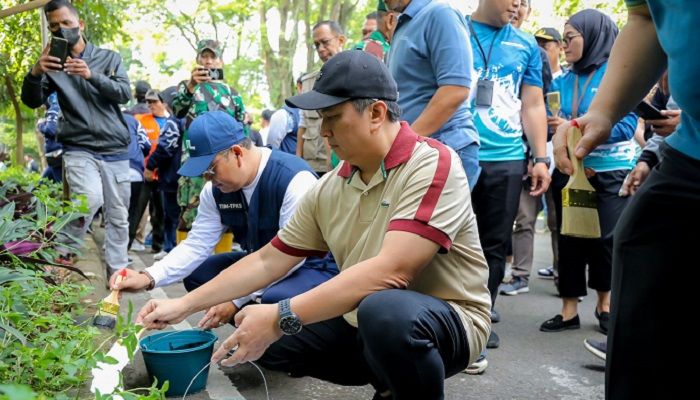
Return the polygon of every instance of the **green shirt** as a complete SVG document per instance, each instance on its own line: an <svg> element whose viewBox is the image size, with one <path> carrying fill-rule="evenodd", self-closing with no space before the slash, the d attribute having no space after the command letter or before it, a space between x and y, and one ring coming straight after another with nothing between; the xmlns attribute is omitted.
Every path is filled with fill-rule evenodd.
<svg viewBox="0 0 700 400"><path fill-rule="evenodd" d="M390 44L381 32L376 30L371 33L368 39L366 39L361 42L357 43L354 47L354 49L362 50L374 55L380 59L380 60L385 61L386 56L389 52L390 48Z"/></svg>

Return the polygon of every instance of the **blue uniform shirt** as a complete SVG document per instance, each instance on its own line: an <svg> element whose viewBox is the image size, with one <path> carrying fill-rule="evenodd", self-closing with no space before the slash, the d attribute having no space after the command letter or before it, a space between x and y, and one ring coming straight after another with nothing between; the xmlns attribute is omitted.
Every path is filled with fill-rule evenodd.
<svg viewBox="0 0 700 400"><path fill-rule="evenodd" d="M474 120L481 142L479 157L481 161L504 161L523 160L525 156L522 138L523 132L520 113L522 104L520 99L522 84L542 87L542 58L534 36L521 31L509 24L499 28L477 22L470 21L487 59L493 41L495 40L489 61L487 71L485 59L480 50L476 38L472 34L471 41L473 52L473 85L469 100ZM494 82L492 107L476 107L476 82L481 79Z"/></svg>
<svg viewBox="0 0 700 400"><path fill-rule="evenodd" d="M637 116L631 112L614 126L610 137L606 143L600 145L584 158L584 166L599 172L633 168L635 160L635 145L633 137L637 126ZM572 71L567 71L552 82L549 92L560 92L561 106L560 116L571 121L574 96L574 87L577 75ZM583 90L589 75L580 75L578 81L578 95L581 99L578 111L578 117L586 113L597 92L607 67L607 62L591 74L593 75L584 95Z"/></svg>
<svg viewBox="0 0 700 400"><path fill-rule="evenodd" d="M402 118L411 124L419 117L439 87L449 85L471 87L472 54L467 27L463 18L458 11L443 3L426 0L413 0L401 15L393 37L387 62L390 72L398 84L399 94L398 102L402 110ZM432 137L457 150L461 149L478 140L467 103L465 101L452 116Z"/></svg>
<svg viewBox="0 0 700 400"><path fill-rule="evenodd" d="M683 111L681 123L675 133L667 138L666 143L675 149L690 157L700 160L700 90L697 83L697 77L700 70L700 53L692 50L697 48L697 23L700 18L700 1L696 0L625 0L629 7L643 6L646 2L652 15L661 47L668 56L669 83L673 97Z"/></svg>

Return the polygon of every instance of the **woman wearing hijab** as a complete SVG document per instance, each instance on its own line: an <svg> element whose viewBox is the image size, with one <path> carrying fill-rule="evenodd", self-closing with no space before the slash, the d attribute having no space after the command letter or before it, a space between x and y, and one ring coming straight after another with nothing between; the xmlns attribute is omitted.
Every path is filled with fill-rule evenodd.
<svg viewBox="0 0 700 400"><path fill-rule="evenodd" d="M597 291L598 299L594 314L603 333L607 333L610 305L613 231L619 217L626 204L626 199L617 195L627 174L633 166L635 152L633 137L637 124L637 115L630 113L615 125L609 140L592 151L584 160L586 174L597 195L597 205L602 235L600 239L584 239L559 235L559 278L558 287L563 303L561 313L543 323L539 329L548 333L581 328L578 313L578 298L587 294L586 281L586 265L588 265L588 287ZM619 30L608 16L596 10L583 10L573 15L565 25L563 42L567 62L572 66L570 70L553 81L549 92L560 92L561 110L558 115L548 118L548 123L555 128L586 113L598 89L606 69L609 55ZM552 182L558 222L561 227L561 191L570 177L556 170Z"/></svg>

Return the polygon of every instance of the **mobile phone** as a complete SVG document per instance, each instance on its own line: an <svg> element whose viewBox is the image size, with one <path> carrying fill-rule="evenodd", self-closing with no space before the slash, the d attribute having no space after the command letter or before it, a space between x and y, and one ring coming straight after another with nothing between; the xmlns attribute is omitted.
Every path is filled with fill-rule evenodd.
<svg viewBox="0 0 700 400"><path fill-rule="evenodd" d="M635 108L634 112L640 117L646 120L653 120L668 119L669 117L661 114L660 110L659 110L650 104L645 101L643 101Z"/></svg>
<svg viewBox="0 0 700 400"><path fill-rule="evenodd" d="M217 68L210 68L209 70L208 68L208 73L209 77L213 80L224 80L224 73L223 69Z"/></svg>
<svg viewBox="0 0 700 400"><path fill-rule="evenodd" d="M547 104L553 116L558 116L561 106L560 92L551 92L546 94L546 98Z"/></svg>
<svg viewBox="0 0 700 400"><path fill-rule="evenodd" d="M51 40L49 52L49 55L61 59L60 63L61 65L65 64L68 53L68 44L67 40L62 38L56 37L52 37Z"/></svg>

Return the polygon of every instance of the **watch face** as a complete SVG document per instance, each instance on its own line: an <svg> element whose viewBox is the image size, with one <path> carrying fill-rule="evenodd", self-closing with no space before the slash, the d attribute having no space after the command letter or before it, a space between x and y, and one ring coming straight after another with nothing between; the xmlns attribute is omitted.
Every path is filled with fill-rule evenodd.
<svg viewBox="0 0 700 400"><path fill-rule="evenodd" d="M284 317L280 319L279 324L280 328L285 335L292 335L296 334L300 332L302 328L302 324L300 320L294 315L290 315Z"/></svg>

